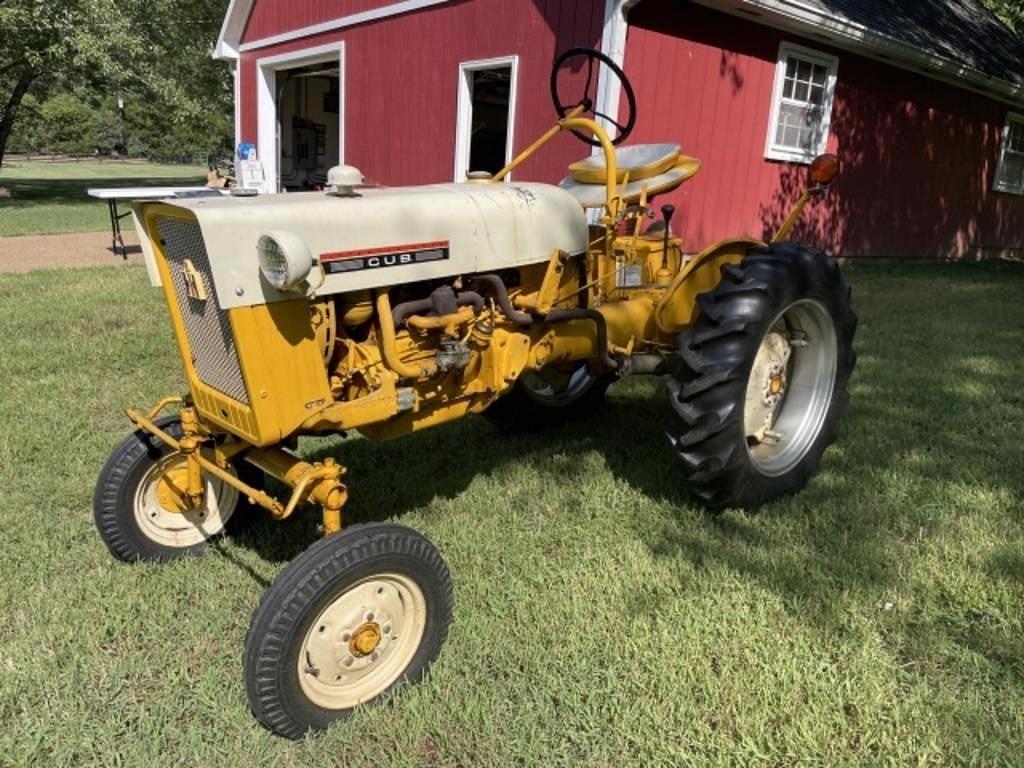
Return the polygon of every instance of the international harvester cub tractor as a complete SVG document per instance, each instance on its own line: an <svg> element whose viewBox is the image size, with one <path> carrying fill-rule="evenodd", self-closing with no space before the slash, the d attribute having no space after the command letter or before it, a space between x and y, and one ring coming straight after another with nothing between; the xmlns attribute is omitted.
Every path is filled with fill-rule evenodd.
<svg viewBox="0 0 1024 768"><path fill-rule="evenodd" d="M244 647L244 679L253 713L269 729L292 738L321 729L406 682L420 680L444 643L453 611L452 584L442 556L423 535L393 523L342 526L347 490L342 460L306 461L296 453L298 437L336 435L353 429L374 440L389 439L481 412L507 428L538 427L595 410L612 382L640 373L663 378L669 400L666 448L678 457L665 482L681 482L709 508L753 508L803 487L834 438L855 359L850 289L833 259L787 240L805 203L823 192L839 170L835 156L823 155L811 163L809 187L769 242L738 236L689 254L671 227L672 206L653 212L651 200L696 175L701 164L672 144L621 146L635 119L635 97L622 71L598 51L572 48L555 61L551 90L560 119L506 167L493 175L473 172L465 183L389 188L367 187L354 167L332 169L327 192L138 203L151 275L163 289L189 387L186 395L166 397L148 409L126 411L137 430L116 447L99 476L94 499L95 522L110 551L122 560L165 560L196 553L247 517L246 502L284 521L303 503L320 507L324 536L286 566L256 607ZM570 167L560 185L511 181L506 177L561 131L569 131L600 150ZM596 111L588 93L596 66L619 80L628 112L621 123ZM557 74L570 58L589 73L582 100L565 102ZM287 490L277 499L263 488L267 474ZM617 125L614 142L595 118Z"/></svg>

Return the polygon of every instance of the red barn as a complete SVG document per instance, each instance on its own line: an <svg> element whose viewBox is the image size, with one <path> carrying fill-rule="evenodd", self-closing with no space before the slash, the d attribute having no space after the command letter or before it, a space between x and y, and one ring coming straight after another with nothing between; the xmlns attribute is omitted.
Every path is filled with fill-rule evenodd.
<svg viewBox="0 0 1024 768"><path fill-rule="evenodd" d="M845 168L832 193L807 216L800 238L842 255L888 257L981 257L1024 253L1024 43L974 0L404 0L231 0L215 55L232 61L236 91L236 139L255 144L271 183L280 189L308 187L340 161L358 166L372 182L414 184L464 179L467 170L494 170L551 125L555 117L547 87L551 63L559 51L577 45L599 48L622 64L635 90L640 114L630 142L673 141L704 162L700 174L660 202L674 202L688 252L732 233L762 236L778 222L805 184L806 163L821 150L838 153ZM517 177L557 182L589 148L565 134L516 172ZM603 71L597 97L602 112L620 113L620 88Z"/></svg>

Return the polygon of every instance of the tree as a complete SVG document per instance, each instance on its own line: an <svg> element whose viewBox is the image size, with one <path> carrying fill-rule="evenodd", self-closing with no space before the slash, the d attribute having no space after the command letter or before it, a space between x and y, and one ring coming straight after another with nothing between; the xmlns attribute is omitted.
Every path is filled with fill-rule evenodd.
<svg viewBox="0 0 1024 768"><path fill-rule="evenodd" d="M0 165L26 95L33 94L41 103L51 91L73 94L89 94L93 103L119 94L136 107L136 123L163 137L183 132L194 140L218 143L229 130L231 92L227 68L209 57L228 0L0 0Z"/></svg>
<svg viewBox="0 0 1024 768"><path fill-rule="evenodd" d="M1024 0L984 0L985 4L1009 27L1019 36L1024 36Z"/></svg>

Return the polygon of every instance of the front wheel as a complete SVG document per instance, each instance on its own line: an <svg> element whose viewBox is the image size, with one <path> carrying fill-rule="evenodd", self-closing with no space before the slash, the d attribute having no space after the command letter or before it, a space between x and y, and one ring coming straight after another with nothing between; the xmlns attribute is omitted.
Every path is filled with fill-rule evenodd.
<svg viewBox="0 0 1024 768"><path fill-rule="evenodd" d="M803 246L784 244L753 249L739 265L726 266L717 288L698 297L701 314L696 324L679 336L681 363L668 385L676 418L667 433L678 454L691 489L709 506L754 508L799 489L817 472L822 453L836 438L839 416L848 399L848 381L857 359L852 344L858 320L851 307L851 291L834 260Z"/></svg>
<svg viewBox="0 0 1024 768"><path fill-rule="evenodd" d="M98 532L112 554L123 561L155 560L164 561L201 553L212 540L228 532L237 532L247 517L241 509L242 500L235 489L217 478L205 476L204 501L199 508L191 508L186 500L187 466L185 457L143 430L137 430L117 446L100 472L94 492L94 519ZM228 471L239 476L250 485L262 486L262 472L239 458ZM177 415L157 420L157 424L172 437L180 438L183 432Z"/></svg>
<svg viewBox="0 0 1024 768"><path fill-rule="evenodd" d="M391 524L356 525L319 541L293 560L270 586L253 615L245 645L244 670L248 698L255 717L269 729L293 740L349 716L355 707L377 700L402 683L418 681L438 654L447 634L453 610L452 585L447 567L435 547L423 536L408 528Z"/></svg>

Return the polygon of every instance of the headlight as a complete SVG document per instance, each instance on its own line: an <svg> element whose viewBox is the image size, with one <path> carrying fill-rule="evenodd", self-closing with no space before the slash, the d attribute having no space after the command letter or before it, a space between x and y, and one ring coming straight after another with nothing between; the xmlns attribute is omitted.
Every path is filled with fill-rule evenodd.
<svg viewBox="0 0 1024 768"><path fill-rule="evenodd" d="M292 291L300 289L312 269L313 259L309 249L300 237L290 232L273 232L259 236L257 247L259 264L262 274L273 287L283 291Z"/></svg>

